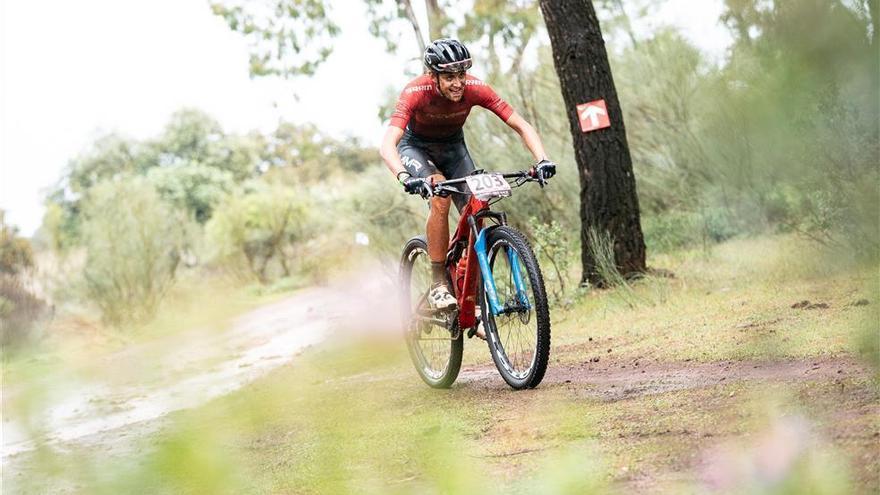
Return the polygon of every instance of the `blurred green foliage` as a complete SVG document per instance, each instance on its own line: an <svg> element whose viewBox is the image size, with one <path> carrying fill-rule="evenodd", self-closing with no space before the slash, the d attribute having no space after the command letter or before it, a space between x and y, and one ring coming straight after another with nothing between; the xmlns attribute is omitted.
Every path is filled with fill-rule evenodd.
<svg viewBox="0 0 880 495"><path fill-rule="evenodd" d="M40 321L50 314L50 308L30 290L20 278L7 274L0 274L0 346L4 351L13 350L32 340L37 332L33 331L39 329Z"/></svg>
<svg viewBox="0 0 880 495"><path fill-rule="evenodd" d="M424 224L428 211L428 206L419 198L405 194L399 185L394 183L393 179L385 168L377 166L372 170L366 173L354 184L343 202L341 217L347 218L355 229L368 235L370 244L370 249L384 261L390 276L396 276L401 249L406 240L416 235L424 235Z"/></svg>
<svg viewBox="0 0 880 495"><path fill-rule="evenodd" d="M333 204L325 198L333 195L314 189L320 185L343 184L359 173L373 167L378 160L376 150L363 146L358 139L330 139L311 125L300 126L282 122L272 134L231 134L224 131L216 120L199 110L183 109L173 115L160 136L140 142L113 134L98 138L89 149L71 161L60 182L49 195L41 234L57 256L68 260L64 267L71 272L65 287L56 287L55 296L62 299L78 294L100 309L104 320L118 324L146 320L154 313L182 261L185 268L229 272L267 284L280 277L287 278L300 271L323 277L323 262L315 263L319 248L305 249L308 243L326 247L337 234L321 229L328 222L313 213ZM347 246L327 250L327 260ZM314 243L318 231L326 234Z"/></svg>
<svg viewBox="0 0 880 495"><path fill-rule="evenodd" d="M6 223L4 210L0 209L0 274L15 275L28 270L34 266L34 253L30 242L25 238L19 237L17 228Z"/></svg>
<svg viewBox="0 0 880 495"><path fill-rule="evenodd" d="M16 227L6 223L5 211L0 208L0 346L5 349L16 347L29 340L38 320L44 316L48 309L46 303L36 296L28 285L35 266L35 257L33 248L29 240L20 236Z"/></svg>
<svg viewBox="0 0 880 495"><path fill-rule="evenodd" d="M328 18L324 2L320 0L297 0L293 2L270 0L251 2L226 0L210 3L214 14L223 18L231 30L239 33L247 39L251 50L250 61L250 72L252 76L279 76L312 75L320 64L329 56L333 49L332 38L340 32L339 27ZM292 58L298 59L296 63L289 63Z"/></svg>
<svg viewBox="0 0 880 495"><path fill-rule="evenodd" d="M195 162L194 163L172 167L155 167L149 170L147 177L161 197L185 212L199 223L204 223L211 218L214 208L223 201L226 195L233 191L235 185L233 176L231 172Z"/></svg>
<svg viewBox="0 0 880 495"><path fill-rule="evenodd" d="M676 211L703 215L708 237L715 242L736 234L751 234L769 230L794 231L826 244L847 244L857 254L877 256L880 165L878 130L877 48L867 11L835 0L812 0L805 2L727 2L724 17L736 38L725 61L714 65L674 31L664 30L613 58L635 163L641 202L648 216Z"/></svg>

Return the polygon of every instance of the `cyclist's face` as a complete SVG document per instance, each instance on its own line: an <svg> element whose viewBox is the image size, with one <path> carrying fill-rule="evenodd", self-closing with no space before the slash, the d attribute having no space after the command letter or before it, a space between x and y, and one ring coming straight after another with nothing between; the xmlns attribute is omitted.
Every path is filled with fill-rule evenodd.
<svg viewBox="0 0 880 495"><path fill-rule="evenodd" d="M463 72L451 73L442 73L438 74L438 87L441 94L448 99L455 102L460 101L462 98L464 93L466 77L466 72L462 71Z"/></svg>

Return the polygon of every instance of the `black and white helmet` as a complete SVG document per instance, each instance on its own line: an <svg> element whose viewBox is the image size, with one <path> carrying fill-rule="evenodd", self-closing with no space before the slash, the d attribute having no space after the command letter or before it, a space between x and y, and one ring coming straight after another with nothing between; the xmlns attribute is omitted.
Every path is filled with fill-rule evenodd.
<svg viewBox="0 0 880 495"><path fill-rule="evenodd" d="M442 73L459 72L468 70L472 65L471 57L467 48L459 41L454 39L442 38L429 43L426 48L424 56L424 62L426 67L434 72Z"/></svg>

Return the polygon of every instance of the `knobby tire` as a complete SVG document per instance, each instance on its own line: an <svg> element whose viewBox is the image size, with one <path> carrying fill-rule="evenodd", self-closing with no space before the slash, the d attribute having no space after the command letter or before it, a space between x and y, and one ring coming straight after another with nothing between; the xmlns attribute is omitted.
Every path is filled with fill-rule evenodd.
<svg viewBox="0 0 880 495"><path fill-rule="evenodd" d="M497 284L499 276L505 275L496 272L499 256L507 256L503 247L514 250L519 257L522 275L527 275L531 316L535 320L528 323L532 328L520 333L520 341L534 350L533 358L528 369L521 373L512 372L511 358L504 346L504 336L499 334L498 322L511 316L500 315L496 317L492 317L487 298L481 284L480 297L481 310L487 334L487 341L491 355L499 372L509 386L517 390L537 387L542 382L549 361L550 343L550 324L549 309L542 275L536 258L526 238L519 231L507 226L500 226L492 230L488 235L487 243L490 265ZM498 293L503 305L503 298L510 295ZM507 335L509 345L511 335Z"/></svg>

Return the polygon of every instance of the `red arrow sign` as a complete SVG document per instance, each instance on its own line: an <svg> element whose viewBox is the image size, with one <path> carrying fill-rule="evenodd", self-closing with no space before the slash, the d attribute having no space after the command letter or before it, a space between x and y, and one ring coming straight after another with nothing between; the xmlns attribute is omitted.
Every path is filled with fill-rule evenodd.
<svg viewBox="0 0 880 495"><path fill-rule="evenodd" d="M600 99L592 102L577 105L577 110L580 122L581 128L583 132L589 132L605 128L610 127L610 120L607 113L607 108L604 99Z"/></svg>

